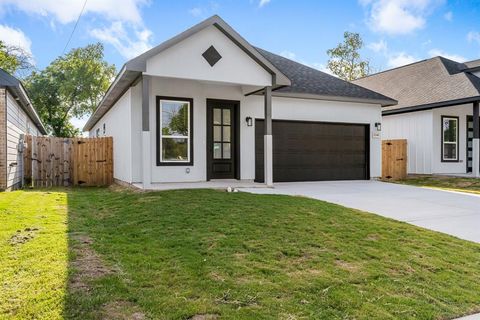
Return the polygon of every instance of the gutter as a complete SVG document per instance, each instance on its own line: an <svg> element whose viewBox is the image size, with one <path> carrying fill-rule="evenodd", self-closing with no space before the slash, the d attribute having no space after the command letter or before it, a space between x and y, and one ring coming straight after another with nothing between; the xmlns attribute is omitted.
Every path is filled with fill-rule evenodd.
<svg viewBox="0 0 480 320"><path fill-rule="evenodd" d="M446 101L438 102L427 104L405 107L397 109L389 110L382 111L382 115L384 116L400 114L419 111L429 110L438 108L454 106L463 104L472 103L476 101L480 101L480 96L476 96L472 97L464 98L459 99Z"/></svg>

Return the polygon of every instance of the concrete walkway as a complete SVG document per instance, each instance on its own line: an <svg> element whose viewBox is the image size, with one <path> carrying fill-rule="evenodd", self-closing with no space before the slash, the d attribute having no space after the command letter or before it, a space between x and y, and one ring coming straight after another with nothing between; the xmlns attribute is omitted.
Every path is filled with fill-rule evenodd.
<svg viewBox="0 0 480 320"><path fill-rule="evenodd" d="M341 181L337 182L310 182L288 183L276 183L274 188L241 188L242 191L261 194L280 194L306 196L377 214L429 229L446 233L464 239L480 243L480 196L436 190L376 181Z"/></svg>

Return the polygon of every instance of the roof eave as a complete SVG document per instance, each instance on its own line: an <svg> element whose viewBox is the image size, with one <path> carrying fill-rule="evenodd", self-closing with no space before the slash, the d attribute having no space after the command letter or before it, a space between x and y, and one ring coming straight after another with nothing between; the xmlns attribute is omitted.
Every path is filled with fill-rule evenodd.
<svg viewBox="0 0 480 320"><path fill-rule="evenodd" d="M383 107L396 105L398 102L392 99L380 99L362 98L341 96L327 95L322 95L305 93L285 92L281 92L273 91L271 96L281 97L296 98L301 99L324 100L328 101L351 102L355 103L376 104L380 105Z"/></svg>
<svg viewBox="0 0 480 320"><path fill-rule="evenodd" d="M479 96L475 96L464 98L452 100L438 102L420 105L405 107L400 108L396 109L382 111L382 115L392 115L412 112L423 111L428 110L445 107L449 107L459 105L480 101L480 94Z"/></svg>

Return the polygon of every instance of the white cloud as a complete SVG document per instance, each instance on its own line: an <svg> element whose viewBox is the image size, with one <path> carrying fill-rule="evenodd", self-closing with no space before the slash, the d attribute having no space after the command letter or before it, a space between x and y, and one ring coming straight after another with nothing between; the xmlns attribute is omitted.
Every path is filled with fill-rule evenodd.
<svg viewBox="0 0 480 320"><path fill-rule="evenodd" d="M392 54L388 59L388 65L390 68L394 68L413 63L414 62L418 60L414 57L405 53L406 52L397 52L399 53Z"/></svg>
<svg viewBox="0 0 480 320"><path fill-rule="evenodd" d="M203 11L202 8L196 7L191 9L190 8L189 12L192 16L197 17L198 17L203 15Z"/></svg>
<svg viewBox="0 0 480 320"><path fill-rule="evenodd" d="M50 16L62 24L66 24L76 21L85 1L83 0L0 0L0 12L7 7L12 7L30 14L46 17ZM109 20L118 20L131 22L137 24L143 23L140 12L140 7L149 3L149 0L96 0L92 1L88 1L83 14L93 13L97 14Z"/></svg>
<svg viewBox="0 0 480 320"><path fill-rule="evenodd" d="M387 43L383 40L381 40L377 42L373 42L367 45L367 48L377 53L387 53L388 49Z"/></svg>
<svg viewBox="0 0 480 320"><path fill-rule="evenodd" d="M286 50L281 52L280 51L279 55L302 64L318 70L327 73L331 75L333 75L331 71L323 64L319 62L315 62L311 63L305 61L297 58L297 54L293 52Z"/></svg>
<svg viewBox="0 0 480 320"><path fill-rule="evenodd" d="M453 12L451 11L448 12L444 14L444 19L450 22L453 21Z"/></svg>
<svg viewBox="0 0 480 320"><path fill-rule="evenodd" d="M296 54L292 52L288 51L283 51L279 54L282 56L288 59L292 60L296 60Z"/></svg>
<svg viewBox="0 0 480 320"><path fill-rule="evenodd" d="M91 36L99 40L112 45L118 50L121 55L128 59L132 58L146 51L152 47L151 42L152 32L148 29L140 29L133 27L133 31L129 32L134 34L134 40L126 30L124 23L117 21L112 23L110 27L102 28L97 28L90 31Z"/></svg>
<svg viewBox="0 0 480 320"><path fill-rule="evenodd" d="M472 31L470 31L467 35L467 40L470 42L478 42L476 43L480 44L480 32Z"/></svg>
<svg viewBox="0 0 480 320"><path fill-rule="evenodd" d="M146 28L142 19L140 10L142 6L150 4L150 0L89 0L86 5L83 12L83 16L94 15L97 25L103 22L109 22L110 27L98 27L89 31L90 35L99 40L112 45L119 51L122 56L130 58L147 50L151 47L151 42L152 32ZM84 4L85 0L12 0L0 0L0 12L8 8L19 10L31 15L43 17L50 19L50 24L53 30L58 30L57 23L63 25L75 22L78 18Z"/></svg>
<svg viewBox="0 0 480 320"><path fill-rule="evenodd" d="M407 34L419 29L423 28L426 22L426 17L435 5L445 0L360 0L360 3L369 10L369 15L367 23L372 30L393 35L400 34Z"/></svg>
<svg viewBox="0 0 480 320"><path fill-rule="evenodd" d="M31 44L31 40L25 34L22 30L4 25L0 25L0 38L5 44L18 47L22 49L32 57Z"/></svg>
<svg viewBox="0 0 480 320"><path fill-rule="evenodd" d="M433 49L428 52L428 53L430 56L431 57L441 56L448 59L458 62L464 62L468 60L468 59L460 55L456 54L450 54L446 52L439 49Z"/></svg>
<svg viewBox="0 0 480 320"><path fill-rule="evenodd" d="M259 6L260 8L268 4L268 2L269 4L271 0L260 0L259 2Z"/></svg>
<svg viewBox="0 0 480 320"><path fill-rule="evenodd" d="M194 16L195 17L200 17L205 18L213 14L217 11L219 7L218 3L214 1L210 1L207 5L203 6L198 6L193 8L188 11L190 15Z"/></svg>

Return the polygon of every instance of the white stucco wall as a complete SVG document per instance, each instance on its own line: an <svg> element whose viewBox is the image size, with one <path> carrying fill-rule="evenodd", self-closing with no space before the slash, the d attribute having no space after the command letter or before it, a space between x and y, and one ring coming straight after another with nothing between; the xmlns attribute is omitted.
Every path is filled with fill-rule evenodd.
<svg viewBox="0 0 480 320"><path fill-rule="evenodd" d="M445 174L466 173L466 125L467 115L473 115L472 104L463 105L402 114L383 117L383 139L407 139L408 147L408 173L417 174ZM453 116L459 118L459 162L441 162L441 146L442 127L441 116Z"/></svg>
<svg viewBox="0 0 480 320"><path fill-rule="evenodd" d="M217 99L236 100L240 101L240 162L241 179L253 180L255 176L255 126L248 127L244 120L248 116L255 118L264 118L264 104L262 96L243 96L240 86L218 85L194 81L162 78L153 78L151 82L150 113L151 145L151 167L152 183L202 181L206 181L206 99ZM156 166L156 96L167 96L193 98L194 102L194 166ZM375 130L374 122L381 122L381 112L380 105L300 99L274 97L272 101L273 119L299 120L369 124L371 131ZM370 147L370 177L379 177L381 173L381 139L371 138ZM141 127L139 122L133 129L135 133ZM141 142L139 137L132 141L133 145Z"/></svg>
<svg viewBox="0 0 480 320"><path fill-rule="evenodd" d="M210 26L160 53L147 61L147 65L146 74L157 76L187 79L194 79L227 83L242 84L252 86L263 86L271 85L272 78L270 74L252 59L242 50L214 26ZM202 55L212 44L222 57L213 67L209 65Z"/></svg>
<svg viewBox="0 0 480 320"><path fill-rule="evenodd" d="M100 136L109 136L113 137L113 154L114 178L131 183L132 181L132 102L131 98L133 89L131 88L124 93L124 94L114 105L95 125L89 133L91 137L95 137L97 129L100 129ZM103 127L104 123L106 131L103 135Z"/></svg>
<svg viewBox="0 0 480 320"><path fill-rule="evenodd" d="M21 154L17 152L17 148L21 134L39 135L39 130L23 110L11 94L7 90L7 167L7 188L10 188L21 182L22 163Z"/></svg>

